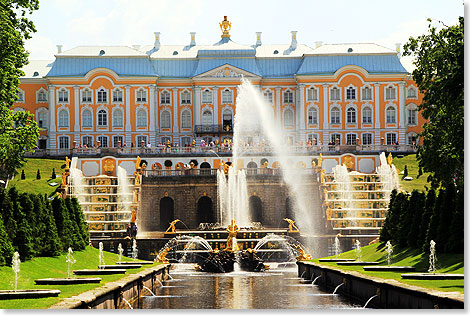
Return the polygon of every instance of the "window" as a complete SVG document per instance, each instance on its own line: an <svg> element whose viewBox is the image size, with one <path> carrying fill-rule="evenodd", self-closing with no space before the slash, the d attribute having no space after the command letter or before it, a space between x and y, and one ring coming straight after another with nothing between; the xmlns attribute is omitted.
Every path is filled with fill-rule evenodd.
<svg viewBox="0 0 470 315"><path fill-rule="evenodd" d="M362 99L365 100L372 100L372 89L369 87L364 87L362 90Z"/></svg>
<svg viewBox="0 0 470 315"><path fill-rule="evenodd" d="M64 136L60 136L59 139L59 149L69 149L69 137Z"/></svg>
<svg viewBox="0 0 470 315"><path fill-rule="evenodd" d="M335 107L333 107L331 111L331 124L340 124L340 112L339 108Z"/></svg>
<svg viewBox="0 0 470 315"><path fill-rule="evenodd" d="M308 111L308 123L309 125L314 124L318 124L318 120L317 109L315 108L310 108Z"/></svg>
<svg viewBox="0 0 470 315"><path fill-rule="evenodd" d="M222 102L225 103L232 103L232 91L231 91L227 89L222 92Z"/></svg>
<svg viewBox="0 0 470 315"><path fill-rule="evenodd" d="M99 142L99 146L102 147L108 147L108 137L106 136L98 136L97 141Z"/></svg>
<svg viewBox="0 0 470 315"><path fill-rule="evenodd" d="M113 91L113 102L122 102L123 100L123 94L122 90L121 90L118 89Z"/></svg>
<svg viewBox="0 0 470 315"><path fill-rule="evenodd" d="M396 134L394 133L388 133L386 136L386 144L388 145L392 145L396 144L397 138Z"/></svg>
<svg viewBox="0 0 470 315"><path fill-rule="evenodd" d="M184 91L181 95L181 103L184 104L191 104L191 95L188 91Z"/></svg>
<svg viewBox="0 0 470 315"><path fill-rule="evenodd" d="M346 137L346 141L347 145L356 145L356 134L347 134Z"/></svg>
<svg viewBox="0 0 470 315"><path fill-rule="evenodd" d="M171 119L170 112L168 111L163 111L161 115L161 128L171 128Z"/></svg>
<svg viewBox="0 0 470 315"><path fill-rule="evenodd" d="M331 134L330 137L331 143L340 145L341 143L341 134Z"/></svg>
<svg viewBox="0 0 470 315"><path fill-rule="evenodd" d="M330 91L331 92L330 99L330 100L335 101L340 100L340 91L337 87L333 87Z"/></svg>
<svg viewBox="0 0 470 315"><path fill-rule="evenodd" d="M348 108L346 113L347 117L347 123L354 124L356 123L356 109L351 107L349 108Z"/></svg>
<svg viewBox="0 0 470 315"><path fill-rule="evenodd" d="M68 101L68 91L64 89L60 89L62 90L59 90L58 95L58 102L61 103L67 103Z"/></svg>
<svg viewBox="0 0 470 315"><path fill-rule="evenodd" d="M91 103L92 101L92 91L87 89L86 89L82 91L82 103Z"/></svg>
<svg viewBox="0 0 470 315"><path fill-rule="evenodd" d="M396 123L396 112L395 108L390 106L386 110L386 123L390 124L392 123Z"/></svg>
<svg viewBox="0 0 470 315"><path fill-rule="evenodd" d="M313 101L318 99L317 90L316 88L312 87L307 90L307 100L309 101Z"/></svg>
<svg viewBox="0 0 470 315"><path fill-rule="evenodd" d="M284 127L293 127L294 125L294 112L292 109L288 109L284 111L283 117Z"/></svg>
<svg viewBox="0 0 470 315"><path fill-rule="evenodd" d="M100 89L97 93L97 102L100 103L106 103L107 101L107 93L104 89Z"/></svg>
<svg viewBox="0 0 470 315"><path fill-rule="evenodd" d="M408 125L416 125L417 123L417 110L414 108L408 110Z"/></svg>
<svg viewBox="0 0 470 315"><path fill-rule="evenodd" d="M106 110L102 109L98 111L98 126L106 126L108 125L107 118L107 114Z"/></svg>
<svg viewBox="0 0 470 315"><path fill-rule="evenodd" d="M208 110L206 110L203 112L202 119L202 124L206 126L212 124L212 112Z"/></svg>
<svg viewBox="0 0 470 315"><path fill-rule="evenodd" d="M40 90L37 95L37 102L47 102L47 95L45 91L44 90Z"/></svg>
<svg viewBox="0 0 470 315"><path fill-rule="evenodd" d="M182 113L182 128L191 128L192 124L191 119L191 112L188 110L184 110Z"/></svg>
<svg viewBox="0 0 470 315"><path fill-rule="evenodd" d="M164 144L168 143L168 140L171 144L171 138L169 137L161 137L161 143Z"/></svg>
<svg viewBox="0 0 470 315"><path fill-rule="evenodd" d="M368 124L372 123L372 109L369 107L365 107L363 110L362 115L362 123Z"/></svg>
<svg viewBox="0 0 470 315"><path fill-rule="evenodd" d="M123 144L123 137L121 136L113 136L113 147L119 147L119 144L122 148Z"/></svg>
<svg viewBox="0 0 470 315"><path fill-rule="evenodd" d="M418 142L417 135L415 133L412 133L408 134L408 144L411 145L416 145Z"/></svg>
<svg viewBox="0 0 470 315"><path fill-rule="evenodd" d="M293 94L290 90L284 92L284 103L293 103Z"/></svg>
<svg viewBox="0 0 470 315"><path fill-rule="evenodd" d="M186 146L191 146L192 141L191 137L182 137L181 140L181 146L185 147Z"/></svg>
<svg viewBox="0 0 470 315"><path fill-rule="evenodd" d="M167 91L163 91L161 94L161 104L169 104L171 103L170 98L171 100L170 93Z"/></svg>
<svg viewBox="0 0 470 315"><path fill-rule="evenodd" d="M209 90L205 90L204 92L203 90L202 97L202 102L205 103L212 103L212 92Z"/></svg>
<svg viewBox="0 0 470 315"><path fill-rule="evenodd" d="M356 89L352 87L348 87L350 88L347 88L346 93L346 99L349 100L355 100L356 98Z"/></svg>
<svg viewBox="0 0 470 315"><path fill-rule="evenodd" d="M362 134L362 145L372 145L372 134L370 133L364 133L366 134Z"/></svg>
<svg viewBox="0 0 470 315"><path fill-rule="evenodd" d="M137 146L140 147L145 147L147 144L147 136L137 136Z"/></svg>
<svg viewBox="0 0 470 315"><path fill-rule="evenodd" d="M123 127L123 111L120 109L115 109L113 112L113 127Z"/></svg>
<svg viewBox="0 0 470 315"><path fill-rule="evenodd" d="M147 114L145 110L143 109L139 109L137 112L137 127L146 127L147 125Z"/></svg>
<svg viewBox="0 0 470 315"><path fill-rule="evenodd" d="M59 111L59 115L58 124L59 127L69 127L69 118L68 111L64 109L63 109Z"/></svg>
<svg viewBox="0 0 470 315"><path fill-rule="evenodd" d="M318 134L308 134L307 137L307 141L311 141L313 145L317 145L318 143Z"/></svg>
<svg viewBox="0 0 470 315"><path fill-rule="evenodd" d="M264 97L266 102L272 104L273 102L273 93L269 90L268 90L264 92Z"/></svg>
<svg viewBox="0 0 470 315"><path fill-rule="evenodd" d="M142 103L140 102L146 102L146 91L143 89L139 89L138 91L137 89L136 96L136 102Z"/></svg>
<svg viewBox="0 0 470 315"><path fill-rule="evenodd" d="M386 90L386 99L389 100L396 99L396 89L393 87L387 87Z"/></svg>
<svg viewBox="0 0 470 315"><path fill-rule="evenodd" d="M17 92L17 102L24 102L24 92L20 90L18 91Z"/></svg>
<svg viewBox="0 0 470 315"><path fill-rule="evenodd" d="M92 127L92 115L91 110L87 109L82 112L82 127Z"/></svg>
<svg viewBox="0 0 470 315"><path fill-rule="evenodd" d="M83 136L82 141L83 146L92 147L93 145L93 137L89 136Z"/></svg>
<svg viewBox="0 0 470 315"><path fill-rule="evenodd" d="M37 116L37 123L39 128L47 128L48 120L48 114L47 110L40 110L42 111L38 111Z"/></svg>
<svg viewBox="0 0 470 315"><path fill-rule="evenodd" d="M417 97L415 88L411 87L408 89L407 98L415 98Z"/></svg>

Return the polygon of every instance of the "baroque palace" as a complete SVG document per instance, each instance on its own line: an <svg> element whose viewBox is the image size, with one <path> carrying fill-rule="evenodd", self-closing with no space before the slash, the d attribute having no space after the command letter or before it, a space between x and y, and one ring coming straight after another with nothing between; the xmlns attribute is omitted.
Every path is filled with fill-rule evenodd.
<svg viewBox="0 0 470 315"><path fill-rule="evenodd" d="M221 142L232 137L238 85L242 76L248 79L261 90L272 109L272 114L285 130L288 144L334 145L413 145L419 142L417 136L424 122L417 109L422 97L410 75L400 61L399 45L395 51L375 44L324 44L317 42L312 46L297 43L297 32L293 30L290 44L270 45L262 43L261 32L256 32L256 42L252 45L242 45L231 40L229 32L231 24L226 19L221 25L222 39L213 45L196 45L196 33L191 32L189 45L164 45L156 31L154 44L150 46L80 46L63 52L60 45L53 61L32 61L25 67L18 94L13 110L27 110L34 114L41 130L38 148L57 151L80 147L138 147L144 144L154 148L167 143L179 147L213 141Z"/></svg>

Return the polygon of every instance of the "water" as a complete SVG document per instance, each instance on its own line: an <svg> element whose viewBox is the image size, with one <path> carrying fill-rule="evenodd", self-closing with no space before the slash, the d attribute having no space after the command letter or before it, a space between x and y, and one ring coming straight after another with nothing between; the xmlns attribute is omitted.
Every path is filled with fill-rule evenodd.
<svg viewBox="0 0 470 315"><path fill-rule="evenodd" d="M86 201L85 198L85 185L86 185L84 177L82 171L79 169L71 166L70 171L70 175L72 183L73 190L73 194L78 200L80 204L82 204Z"/></svg>
<svg viewBox="0 0 470 315"><path fill-rule="evenodd" d="M220 212L220 221L223 226L227 226L232 222L232 218L240 226L246 227L250 225L252 221L249 212L247 187L245 170L238 170L234 167L230 167L227 178L222 170L218 170L217 175L218 193Z"/></svg>
<svg viewBox="0 0 470 315"><path fill-rule="evenodd" d="M389 242L391 241L387 241L386 246L387 259L387 263L390 267L391 264L391 261L393 252L393 248L391 243Z"/></svg>
<svg viewBox="0 0 470 315"><path fill-rule="evenodd" d="M257 251L263 248L267 244L274 244L278 247L284 250L287 254L286 261L296 261L296 257L299 253L295 246L300 246L306 254L309 251L305 249L300 242L293 238L289 236L272 234L270 233L264 237L255 245L254 250ZM257 256L266 261L270 260L268 256L273 254L269 252L257 252ZM264 248L265 249L270 249L269 248Z"/></svg>
<svg viewBox="0 0 470 315"><path fill-rule="evenodd" d="M101 242L99 242L99 258L98 256L99 260L99 268L103 268L104 263L105 264L103 248L103 243Z"/></svg>
<svg viewBox="0 0 470 315"><path fill-rule="evenodd" d="M18 274L20 271L20 264L21 262L20 257L18 252L16 251L13 256L12 261L12 268L15 274L15 282L14 289L16 292L17 288L17 284Z"/></svg>
<svg viewBox="0 0 470 315"><path fill-rule="evenodd" d="M132 250L132 256L133 260L136 260L138 256L138 252L137 243L135 239L133 239Z"/></svg>
<svg viewBox="0 0 470 315"><path fill-rule="evenodd" d="M335 255L336 257L341 253L340 250L340 242L338 236L335 237L334 246Z"/></svg>
<svg viewBox="0 0 470 315"><path fill-rule="evenodd" d="M437 261L435 247L436 243L432 240L430 242L430 248L429 263L429 267L428 272L431 273L436 273L436 263Z"/></svg>
<svg viewBox="0 0 470 315"><path fill-rule="evenodd" d="M174 269L170 271L175 281L178 281L178 286L166 286L157 288L156 297L149 296L142 298L142 308L147 309L317 309L321 308L328 309L339 309L360 308L361 306L352 304L342 297L338 295L329 294L322 291L317 287L303 284L301 280L297 278L297 269L294 263L287 268L274 268L264 273L234 272L224 274L202 273L193 271L190 265L176 264Z"/></svg>
<svg viewBox="0 0 470 315"><path fill-rule="evenodd" d="M361 245L359 240L356 240L355 243L355 250L356 260L358 261L362 261L362 252Z"/></svg>
<svg viewBox="0 0 470 315"><path fill-rule="evenodd" d="M394 165L389 166L384 152L382 152L379 157L380 159L380 166L377 167L377 173L380 177L383 183L383 191L389 196L391 191L394 189L398 189L399 185L399 179L397 171Z"/></svg>
<svg viewBox="0 0 470 315"><path fill-rule="evenodd" d="M121 263L122 261L122 257L124 249L123 248L121 243L119 243L118 248L119 257L118 258L118 262Z"/></svg>
<svg viewBox="0 0 470 315"><path fill-rule="evenodd" d="M76 262L75 258L73 256L73 251L71 247L68 248L68 253L66 257L67 267L67 277L70 278L71 278L72 274L71 266Z"/></svg>
<svg viewBox="0 0 470 315"><path fill-rule="evenodd" d="M339 193L341 201L343 199L343 209L346 209L345 215L345 219L349 221L350 226L353 227L357 225L356 218L356 211L353 211L353 204L351 200L353 199L353 191L349 174L346 165L337 165L333 168L334 180L337 184L337 189L335 190Z"/></svg>
<svg viewBox="0 0 470 315"><path fill-rule="evenodd" d="M117 192L118 204L118 211L122 211L131 212L132 194L130 189L127 172L122 166L118 166L117 170L118 182Z"/></svg>

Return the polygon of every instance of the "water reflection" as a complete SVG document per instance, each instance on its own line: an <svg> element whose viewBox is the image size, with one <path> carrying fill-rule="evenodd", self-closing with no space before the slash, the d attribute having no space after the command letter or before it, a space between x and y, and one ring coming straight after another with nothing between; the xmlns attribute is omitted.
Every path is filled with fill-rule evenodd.
<svg viewBox="0 0 470 315"><path fill-rule="evenodd" d="M337 309L352 308L359 308L359 305L354 305L340 296L326 293L297 277L297 270L295 265L287 268L276 268L264 273L236 272L221 274L203 273L192 271L188 265L171 271L173 280L165 281L164 286L157 289L155 297L150 296L142 298L142 308L149 309L296 309L329 308Z"/></svg>

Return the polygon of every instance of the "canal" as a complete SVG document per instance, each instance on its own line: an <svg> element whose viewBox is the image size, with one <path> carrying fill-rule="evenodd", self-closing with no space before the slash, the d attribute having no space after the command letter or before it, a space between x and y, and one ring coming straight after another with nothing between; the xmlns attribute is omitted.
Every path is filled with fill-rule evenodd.
<svg viewBox="0 0 470 315"><path fill-rule="evenodd" d="M310 281L303 280L297 276L297 267L295 263L285 263L281 264L271 264L271 269L264 272L254 272L236 271L229 273L207 273L194 271L192 264L174 264L170 273L171 277L156 289L155 296L144 296L140 304L145 309L320 309L343 309L360 308L360 305L354 305L341 296L321 291L316 285L312 285Z"/></svg>

